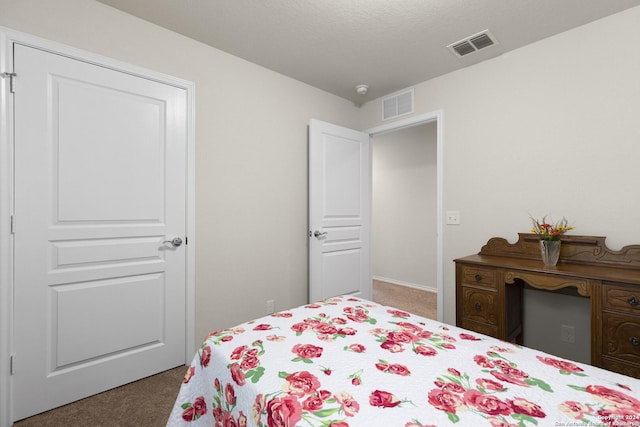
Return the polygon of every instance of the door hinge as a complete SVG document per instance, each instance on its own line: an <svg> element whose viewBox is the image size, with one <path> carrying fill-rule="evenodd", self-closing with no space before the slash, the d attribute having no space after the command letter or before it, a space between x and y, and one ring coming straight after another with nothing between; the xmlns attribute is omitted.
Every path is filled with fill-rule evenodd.
<svg viewBox="0 0 640 427"><path fill-rule="evenodd" d="M8 72L4 72L0 74L1 78L8 78L9 80L9 88L11 93L15 93L15 81L16 73Z"/></svg>
<svg viewBox="0 0 640 427"><path fill-rule="evenodd" d="M10 232L11 234L15 234L15 216L11 215L10 220Z"/></svg>

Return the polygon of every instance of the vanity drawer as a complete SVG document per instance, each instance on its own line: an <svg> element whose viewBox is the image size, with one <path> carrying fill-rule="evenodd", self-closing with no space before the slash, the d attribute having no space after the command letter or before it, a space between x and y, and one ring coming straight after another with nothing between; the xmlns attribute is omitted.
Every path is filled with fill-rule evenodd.
<svg viewBox="0 0 640 427"><path fill-rule="evenodd" d="M498 323L498 319L496 305L497 293L472 287L462 286L463 310L462 316L463 320L469 320L497 327Z"/></svg>
<svg viewBox="0 0 640 427"><path fill-rule="evenodd" d="M496 277L497 273L496 270L469 266L464 266L462 269L462 280L464 283L478 285L495 289L497 289L497 281Z"/></svg>
<svg viewBox="0 0 640 427"><path fill-rule="evenodd" d="M602 362L601 367L607 370L620 373L631 377L640 378L640 365L636 365L629 363L620 362L619 360L610 358L606 356L602 356Z"/></svg>
<svg viewBox="0 0 640 427"><path fill-rule="evenodd" d="M630 313L640 316L640 286L627 285L615 283L610 283L604 282L602 288L602 304L604 309L607 309Z"/></svg>
<svg viewBox="0 0 640 427"><path fill-rule="evenodd" d="M635 364L640 365L640 317L607 312L603 312L602 319L602 355L623 361L633 362Z"/></svg>

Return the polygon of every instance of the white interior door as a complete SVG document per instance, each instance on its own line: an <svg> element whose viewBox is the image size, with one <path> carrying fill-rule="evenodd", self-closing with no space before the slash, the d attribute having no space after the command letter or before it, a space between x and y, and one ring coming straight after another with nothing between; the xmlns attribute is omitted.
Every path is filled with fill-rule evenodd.
<svg viewBox="0 0 640 427"><path fill-rule="evenodd" d="M310 282L309 297L312 302L338 295L351 294L371 300L371 262L370 257L371 165L370 139L368 134L311 119L309 135L309 258Z"/></svg>
<svg viewBox="0 0 640 427"><path fill-rule="evenodd" d="M162 242L176 238L186 239L186 90L22 45L14 46L14 66L16 74L15 113L15 278L14 301L13 420L19 419L185 363L185 247Z"/></svg>

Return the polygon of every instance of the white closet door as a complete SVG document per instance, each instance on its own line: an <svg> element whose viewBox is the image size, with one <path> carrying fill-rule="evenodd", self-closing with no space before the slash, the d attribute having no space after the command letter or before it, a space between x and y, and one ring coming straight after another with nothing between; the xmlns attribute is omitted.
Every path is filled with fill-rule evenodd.
<svg viewBox="0 0 640 427"><path fill-rule="evenodd" d="M15 421L23 418L185 363L185 247L162 242L176 238L186 239L186 90L23 45L14 45L16 81L15 110L15 307L13 396Z"/></svg>

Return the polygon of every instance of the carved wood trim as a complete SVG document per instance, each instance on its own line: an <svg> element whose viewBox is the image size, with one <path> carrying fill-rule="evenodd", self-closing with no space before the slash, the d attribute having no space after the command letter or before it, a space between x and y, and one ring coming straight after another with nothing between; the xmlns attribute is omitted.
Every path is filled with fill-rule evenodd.
<svg viewBox="0 0 640 427"><path fill-rule="evenodd" d="M540 289L548 290L552 291L567 287L575 287L580 295L587 297L591 297L591 288L586 279L567 279L562 277L537 274L518 271L508 271L505 272L505 283L509 284L513 284L516 279L521 279L531 286Z"/></svg>
<svg viewBox="0 0 640 427"><path fill-rule="evenodd" d="M609 266L621 268L640 269L640 245L628 245L617 251L607 248L605 241L606 237L590 236L578 236L564 235L561 239L562 243L559 263L581 264L601 266ZM497 237L492 238L481 248L480 255L488 255L532 259L541 259L538 236L530 233L518 233L519 237L518 241L512 245L506 239Z"/></svg>

